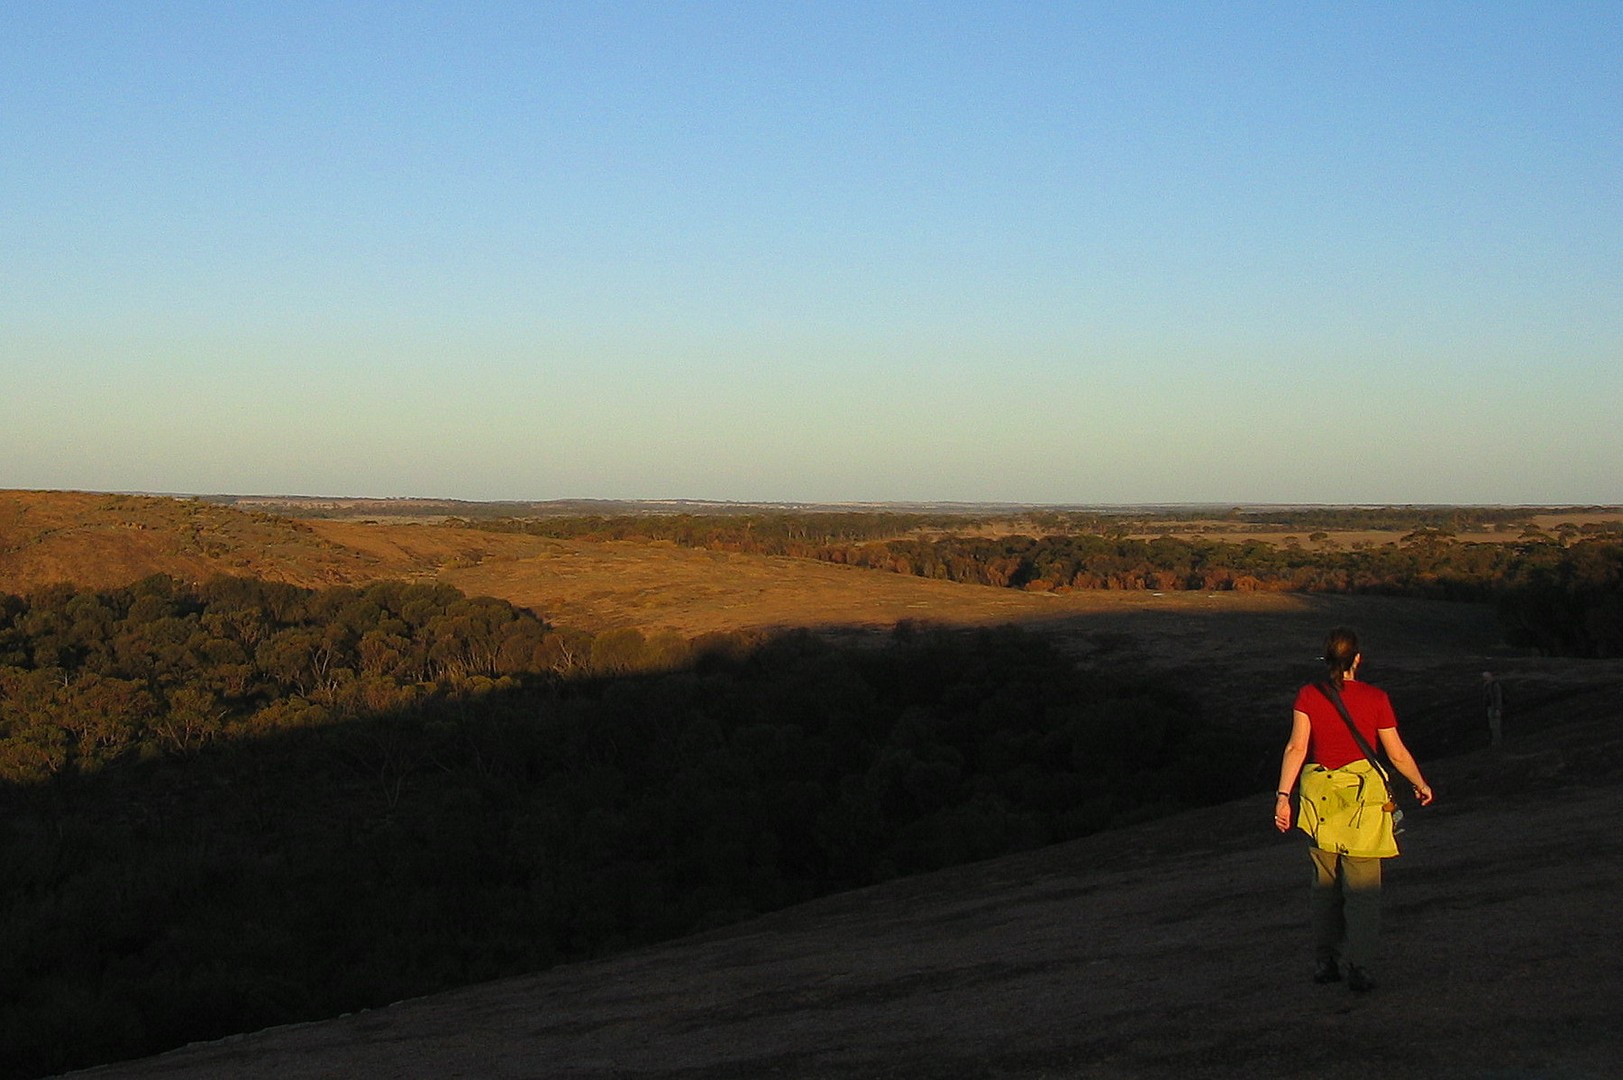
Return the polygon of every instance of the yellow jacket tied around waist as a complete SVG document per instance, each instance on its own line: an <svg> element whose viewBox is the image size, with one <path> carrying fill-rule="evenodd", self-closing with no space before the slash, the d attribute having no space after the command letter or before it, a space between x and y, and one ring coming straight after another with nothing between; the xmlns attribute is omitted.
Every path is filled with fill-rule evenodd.
<svg viewBox="0 0 1623 1080"><path fill-rule="evenodd" d="M1297 826L1313 838L1316 846L1323 850L1356 857L1386 858L1398 855L1392 802L1382 776L1368 760L1360 759L1332 771L1316 763L1306 766L1301 775Z"/></svg>

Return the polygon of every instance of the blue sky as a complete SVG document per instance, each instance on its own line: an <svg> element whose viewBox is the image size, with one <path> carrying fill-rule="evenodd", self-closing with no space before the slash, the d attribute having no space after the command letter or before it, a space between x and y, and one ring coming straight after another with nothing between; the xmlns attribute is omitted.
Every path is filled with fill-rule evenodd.
<svg viewBox="0 0 1623 1080"><path fill-rule="evenodd" d="M584 497L804 501L1623 503L1623 7L1616 3L638 3L9 1L0 24L0 487L499 499Z"/></svg>

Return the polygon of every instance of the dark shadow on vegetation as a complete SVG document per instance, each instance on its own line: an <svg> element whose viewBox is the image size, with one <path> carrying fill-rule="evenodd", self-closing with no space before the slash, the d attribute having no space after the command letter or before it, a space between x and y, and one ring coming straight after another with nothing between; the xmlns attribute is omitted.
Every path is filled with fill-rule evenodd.
<svg viewBox="0 0 1623 1080"><path fill-rule="evenodd" d="M1193 696L1139 676L1080 667L1043 638L1010 628L959 633L904 626L881 644L844 645L801 631L758 641L723 636L700 643L672 670L605 675L631 654L572 641L602 667L565 676L533 661L555 655L548 629L505 606L419 586L310 592L226 580L191 589L159 579L100 595L62 589L7 611L0 853L8 872L0 918L0 1075L22 1078L139 1055L238 1031L327 1016L711 928L835 891L1050 843L1235 795L1232 768L1246 750L1203 724ZM476 644L525 640L531 669L508 674L478 658ZM234 635L258 642L252 652L223 648ZM416 681L384 675L383 653Z"/></svg>
<svg viewBox="0 0 1623 1080"><path fill-rule="evenodd" d="M194 586L157 579L101 593L63 588L0 604L0 1047L0 1077L35 1077L271 1025L328 1016L683 935L845 889L1066 840L1251 792L1282 737L1284 721L1247 728L1213 720L1207 684L1133 662L1134 634L1103 630L1094 656L1065 651L1053 635L1010 627L959 632L904 623L882 641L858 634L717 635L695 642L561 632L506 603L402 583L316 592L229 578ZM1456 737L1453 710L1418 724L1417 752Z"/></svg>

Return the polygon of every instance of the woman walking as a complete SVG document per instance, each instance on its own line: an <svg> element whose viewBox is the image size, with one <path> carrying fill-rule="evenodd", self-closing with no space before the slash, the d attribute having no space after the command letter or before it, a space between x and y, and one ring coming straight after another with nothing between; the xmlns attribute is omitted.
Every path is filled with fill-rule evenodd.
<svg viewBox="0 0 1623 1080"><path fill-rule="evenodd" d="M1330 632L1325 646L1328 680L1300 687L1294 703L1291 734L1283 752L1273 822L1282 833L1292 826L1291 792L1301 780L1297 825L1313 836L1311 909L1316 983L1340 982L1344 966L1349 989L1364 993L1374 988L1371 970L1379 928L1381 859L1397 855L1391 799L1384 772L1367 751L1377 739L1392 767L1411 783L1421 806L1430 805L1434 794L1400 736L1387 693L1355 679L1362 659L1355 632L1341 627Z"/></svg>

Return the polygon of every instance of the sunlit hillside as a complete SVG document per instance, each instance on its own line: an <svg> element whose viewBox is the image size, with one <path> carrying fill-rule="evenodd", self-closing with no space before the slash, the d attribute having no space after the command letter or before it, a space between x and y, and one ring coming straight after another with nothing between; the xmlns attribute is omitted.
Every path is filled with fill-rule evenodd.
<svg viewBox="0 0 1623 1080"><path fill-rule="evenodd" d="M160 572L187 581L225 573L308 586L364 583L385 579L444 582L473 595L493 595L532 609L553 623L591 631L629 626L694 635L710 631L798 626L885 627L904 619L966 624L1047 619L1066 612L1140 606L1152 598L1103 593L1056 596L960 585L798 559L690 549L663 542L561 540L432 524L291 518L178 498L50 492L0 492L0 591L19 593L57 582L93 587L123 585ZM1275 610L1297 606L1290 598L1235 595L1222 599L1225 609ZM1210 605L1195 598L1171 598L1167 605Z"/></svg>

